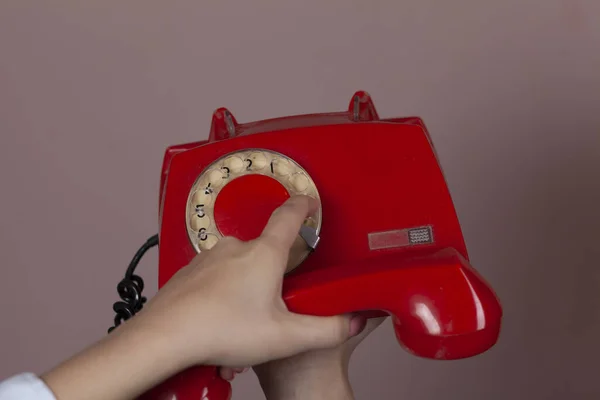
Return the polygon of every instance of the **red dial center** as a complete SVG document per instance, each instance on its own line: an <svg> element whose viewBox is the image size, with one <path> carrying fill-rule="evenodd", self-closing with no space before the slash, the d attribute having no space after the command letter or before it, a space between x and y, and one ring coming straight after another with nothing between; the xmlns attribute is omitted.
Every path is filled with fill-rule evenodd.
<svg viewBox="0 0 600 400"><path fill-rule="evenodd" d="M285 187L276 180L267 176L255 174L241 176L232 180L221 189L216 199L214 207L214 219L217 227L223 236L232 236L245 241L257 238L262 232L274 210L284 203L290 196Z"/></svg>

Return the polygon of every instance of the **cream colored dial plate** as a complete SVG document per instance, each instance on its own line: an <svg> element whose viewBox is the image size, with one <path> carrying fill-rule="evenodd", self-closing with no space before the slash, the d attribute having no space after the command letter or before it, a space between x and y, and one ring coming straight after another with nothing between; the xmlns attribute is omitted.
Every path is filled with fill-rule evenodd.
<svg viewBox="0 0 600 400"><path fill-rule="evenodd" d="M319 199L319 193L310 175L297 163L285 155L265 149L248 149L248 150L231 153L218 159L211 164L199 175L192 188L188 197L186 212L186 226L191 243L197 252L208 250L218 243L223 236L215 222L214 209L217 198L224 187L237 178L248 175L255 174L264 175L274 179L282 185L291 196L303 194ZM288 271L299 265L309 254L310 250L299 234L290 252ZM305 220L305 224L315 229L318 236L321 228L321 208L315 215ZM244 207L243 199L240 199L240 207Z"/></svg>

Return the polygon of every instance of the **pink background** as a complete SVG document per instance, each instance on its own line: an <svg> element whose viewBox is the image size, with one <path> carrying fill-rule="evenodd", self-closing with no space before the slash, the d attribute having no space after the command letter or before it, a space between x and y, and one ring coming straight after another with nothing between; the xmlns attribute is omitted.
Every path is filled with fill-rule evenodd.
<svg viewBox="0 0 600 400"><path fill-rule="evenodd" d="M104 335L111 322L116 284L137 247L157 229L157 190L164 147L207 137L212 110L226 105L241 122L291 114L344 110L354 90L369 90L382 117L421 115L429 127L445 170L475 266L493 283L503 302L506 318L500 342L489 353L456 363L428 361L411 357L396 344L389 321L365 341L353 358L351 377L358 399L591 399L600 397L600 262L600 4L597 0L391 1L218 2L214 1L48 1L4 0L0 2L0 180L1 184L0 379L23 370L40 372ZM253 374L235 380L236 399L263 398ZM151 251L139 267L153 295L156 284L156 251Z"/></svg>

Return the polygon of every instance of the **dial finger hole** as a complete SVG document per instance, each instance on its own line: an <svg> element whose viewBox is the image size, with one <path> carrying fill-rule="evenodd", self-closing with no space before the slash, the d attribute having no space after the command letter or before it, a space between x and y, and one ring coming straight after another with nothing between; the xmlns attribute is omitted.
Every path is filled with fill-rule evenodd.
<svg viewBox="0 0 600 400"><path fill-rule="evenodd" d="M215 188L221 187L225 182L227 178L227 174L224 170L218 169L220 170L213 170L208 172L207 175L207 179L210 185L210 187Z"/></svg>
<svg viewBox="0 0 600 400"><path fill-rule="evenodd" d="M213 198L212 192L208 191L208 194L207 191L203 189L204 190L200 190L196 191L192 197L191 201L191 205L197 209L200 207L204 208L209 206L212 204Z"/></svg>
<svg viewBox="0 0 600 400"><path fill-rule="evenodd" d="M242 158L236 156L233 156L226 158L223 163L224 168L228 169L230 173L237 173L241 172L244 168L244 162Z"/></svg>
<svg viewBox="0 0 600 400"><path fill-rule="evenodd" d="M292 186L295 191L300 193L304 192L308 189L310 184L309 180L307 176L300 172L293 174L290 180Z"/></svg>
<svg viewBox="0 0 600 400"><path fill-rule="evenodd" d="M266 157L263 153L259 152L253 152L247 157L245 161L246 165L246 169L250 171L256 171L264 169L267 165L268 162Z"/></svg>
<svg viewBox="0 0 600 400"><path fill-rule="evenodd" d="M277 176L286 176L291 174L294 170L294 168L291 163L287 160L286 160L279 158L275 158L271 163L271 172Z"/></svg>
<svg viewBox="0 0 600 400"><path fill-rule="evenodd" d="M206 215L204 210L202 210L191 215L190 226L195 232L200 232L209 228L211 223L210 218Z"/></svg>
<svg viewBox="0 0 600 400"><path fill-rule="evenodd" d="M198 245L201 250L209 250L215 246L218 242L219 240L217 236L211 233L206 233L206 231L202 232L199 232L198 237Z"/></svg>

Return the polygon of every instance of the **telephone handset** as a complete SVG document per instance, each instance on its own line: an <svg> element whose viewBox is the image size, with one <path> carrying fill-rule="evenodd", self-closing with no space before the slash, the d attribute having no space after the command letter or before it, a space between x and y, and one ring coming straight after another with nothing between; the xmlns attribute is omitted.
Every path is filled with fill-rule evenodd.
<svg viewBox="0 0 600 400"><path fill-rule="evenodd" d="M321 207L315 216L305 221L291 250L283 290L283 299L292 312L325 316L362 311L367 317L392 316L395 334L400 345L414 355L431 359L450 360L475 356L488 350L498 341L503 310L492 288L471 266L458 219L432 141L422 120L416 117L380 119L367 92L355 92L346 112L300 115L240 124L226 108L219 108L214 112L208 140L168 147L164 158L159 193L159 288L198 253L209 249L226 235L249 241L259 235L272 212L293 194L307 194L320 199ZM141 396L141 400L228 400L231 396L231 385L219 377L216 367L202 366L189 369L167 380ZM139 250L118 289L124 301L115 304L115 326L141 309L145 300L141 295L143 283L133 270L146 249L158 245L157 235Z"/></svg>

